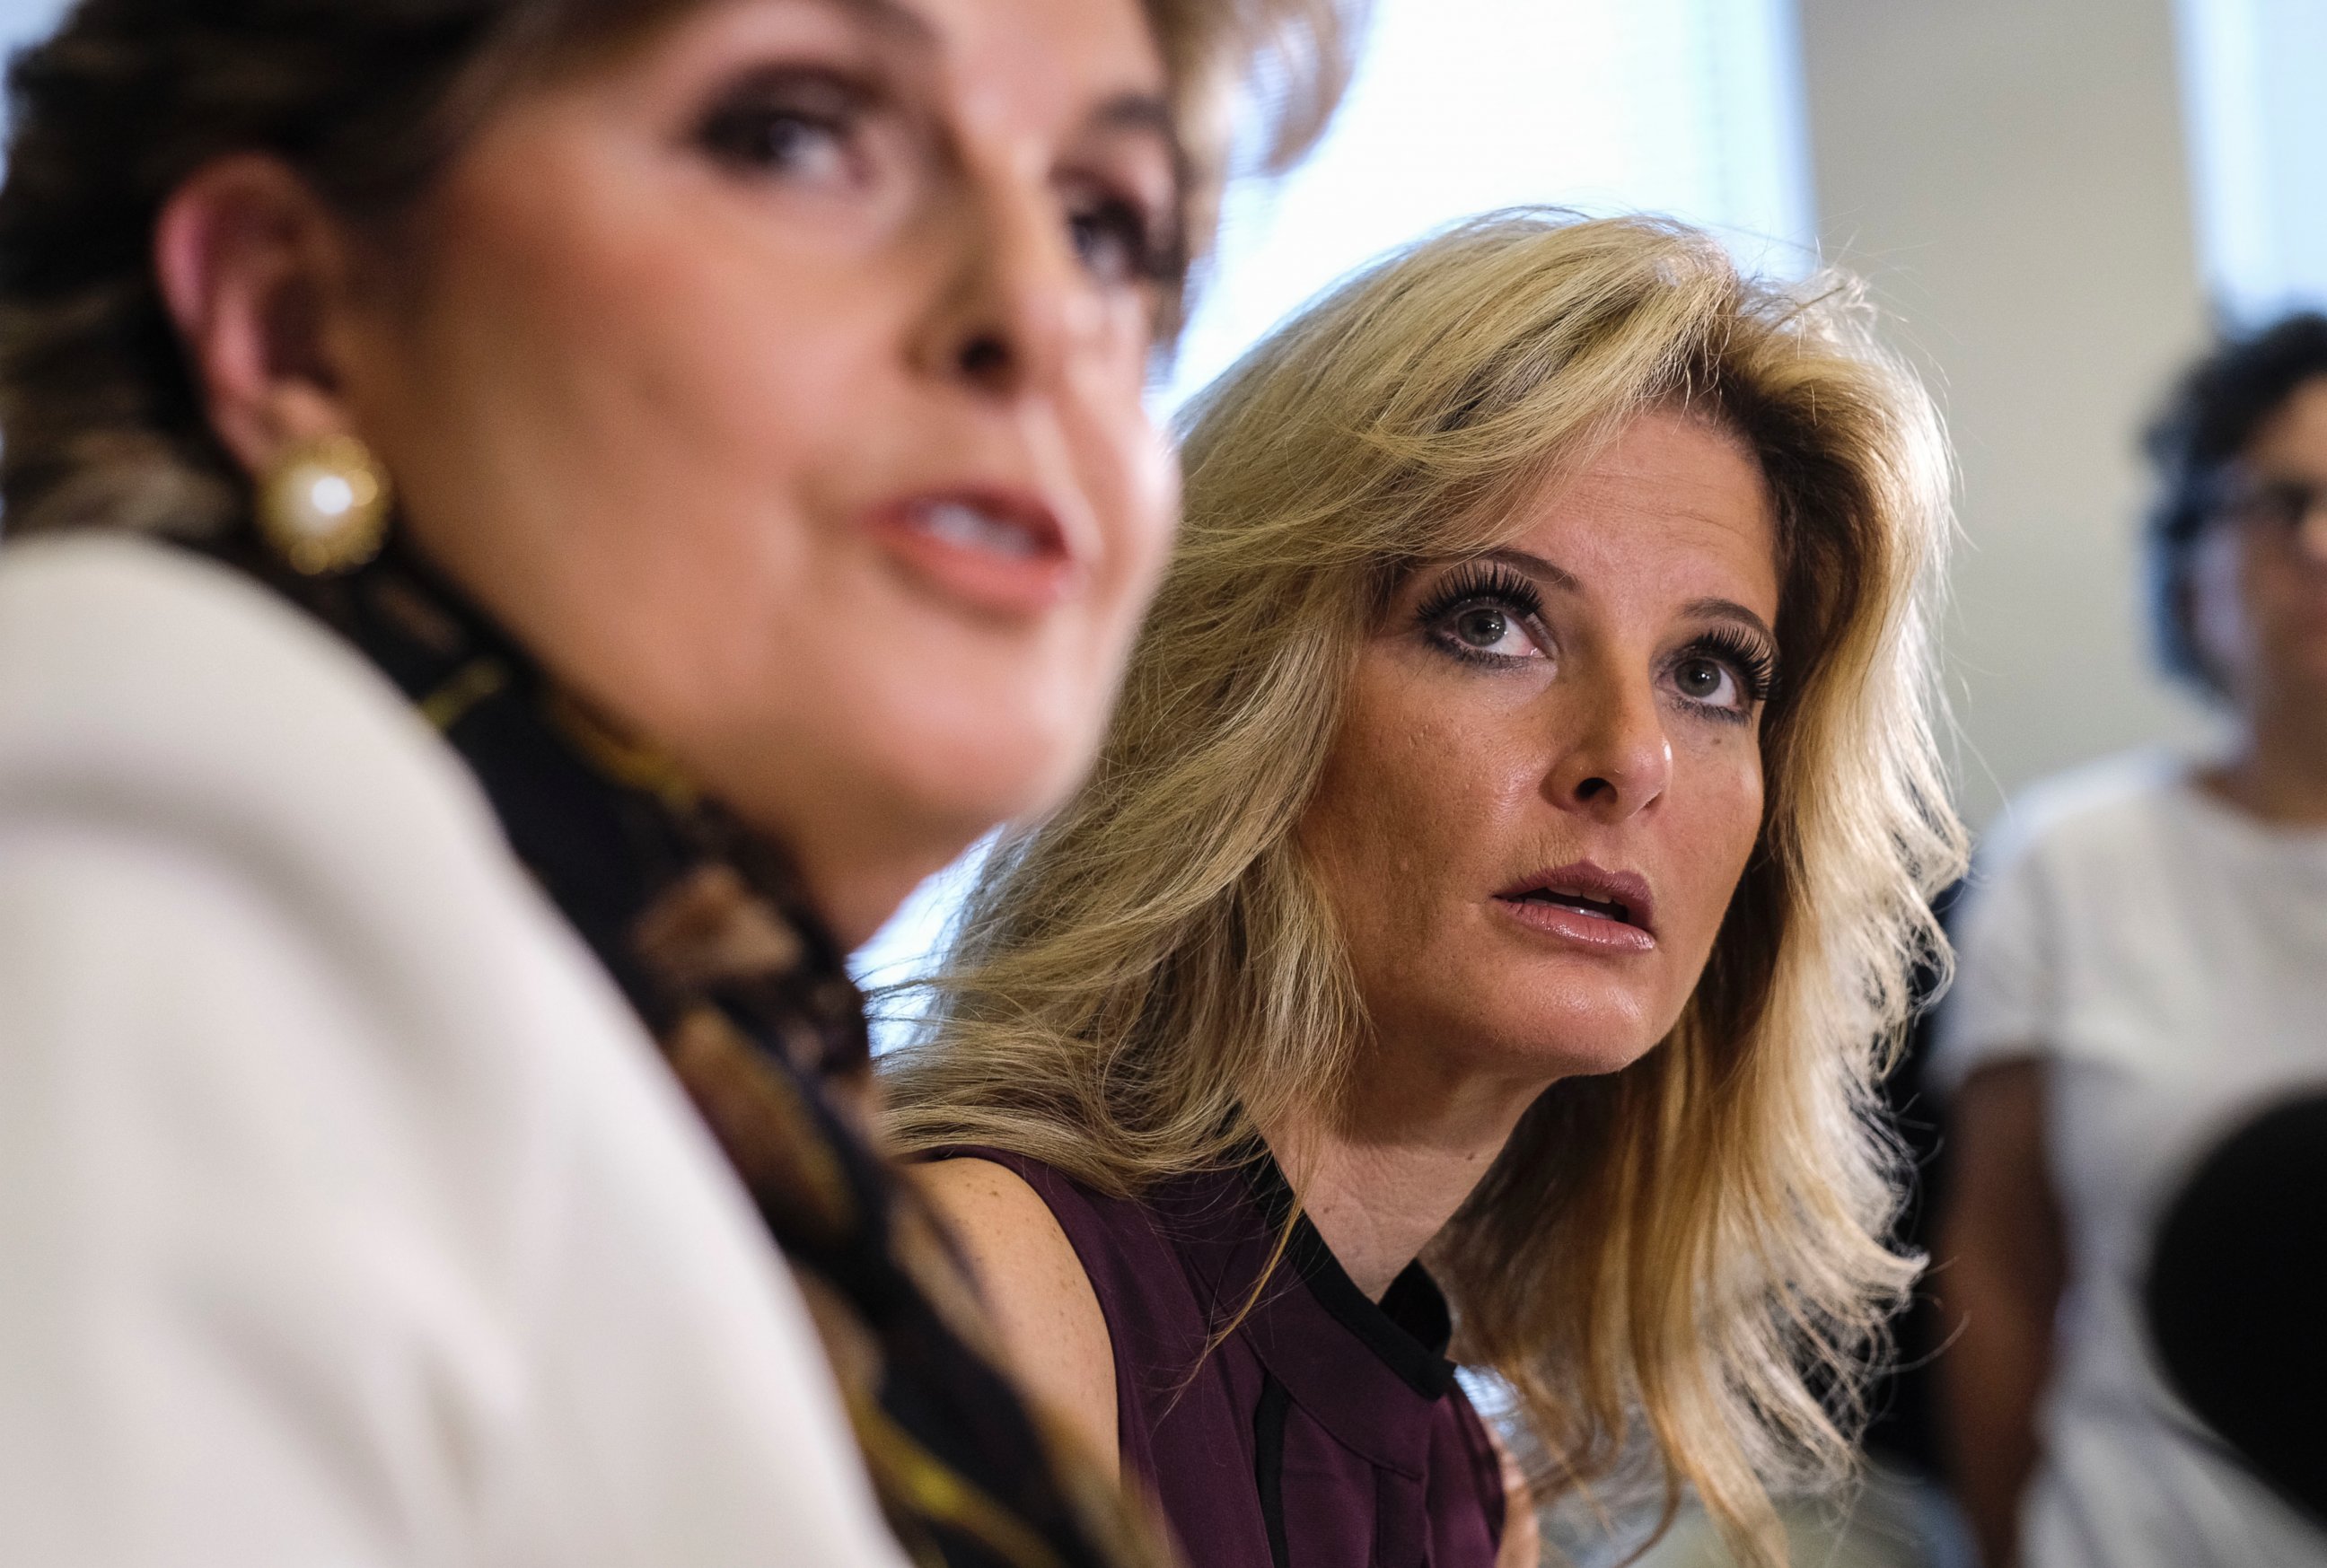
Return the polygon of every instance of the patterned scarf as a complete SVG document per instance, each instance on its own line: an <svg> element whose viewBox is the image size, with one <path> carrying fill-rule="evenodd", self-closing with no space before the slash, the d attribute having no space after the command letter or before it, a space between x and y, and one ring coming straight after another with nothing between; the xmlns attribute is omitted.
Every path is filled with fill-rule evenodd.
<svg viewBox="0 0 2327 1568"><path fill-rule="evenodd" d="M245 551L231 557L347 636L405 691L475 773L518 855L620 985L733 1163L801 1285L826 1343L879 1498L907 1553L925 1568L1130 1568L1165 1561L1153 1531L1096 1470L1043 1433L994 1364L975 1291L941 1228L876 1149L868 1125L874 1087L862 1000L784 853L692 789L676 770L597 721L425 566L393 548L376 564L337 581L298 580Z"/></svg>

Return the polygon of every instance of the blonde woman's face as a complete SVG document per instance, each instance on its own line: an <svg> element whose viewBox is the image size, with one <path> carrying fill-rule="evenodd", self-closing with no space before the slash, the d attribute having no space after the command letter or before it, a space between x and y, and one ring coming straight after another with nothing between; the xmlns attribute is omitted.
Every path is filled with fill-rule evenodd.
<svg viewBox="0 0 2327 1568"><path fill-rule="evenodd" d="M1664 1037L1692 992L1759 833L1764 807L1759 721L1775 667L1779 581L1771 501L1758 464L1728 433L1677 413L1643 415L1583 471L1563 476L1523 508L1506 546L1484 558L1424 568L1404 584L1359 662L1343 725L1302 829L1303 845L1337 915L1364 999L1389 1054L1385 1072L1482 1074L1522 1087L1627 1066Z"/></svg>
<svg viewBox="0 0 2327 1568"><path fill-rule="evenodd" d="M479 132L422 210L425 267L416 289L369 321L353 353L355 425L395 474L411 535L552 669L790 846L843 935L862 938L915 881L997 821L1052 805L1086 767L1164 552L1175 505L1172 465L1141 405L1157 313L1176 272L1179 173L1161 59L1136 0L714 0L614 57L520 94Z"/></svg>

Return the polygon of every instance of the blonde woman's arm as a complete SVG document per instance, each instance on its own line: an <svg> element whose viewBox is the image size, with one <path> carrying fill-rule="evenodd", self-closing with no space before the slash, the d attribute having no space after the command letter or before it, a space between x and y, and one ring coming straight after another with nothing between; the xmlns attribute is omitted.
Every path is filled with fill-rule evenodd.
<svg viewBox="0 0 2327 1568"><path fill-rule="evenodd" d="M2045 1156L2045 1068L2032 1057L1999 1062L1973 1071L1955 1097L1949 1120L1950 1172L1932 1281L1940 1303L1948 1346L1938 1360L1945 1428L1956 1483L1986 1568L2017 1568L2020 1511L2039 1457L2038 1410L2051 1368L2053 1327L2066 1269L2064 1231Z"/></svg>
<svg viewBox="0 0 2327 1568"><path fill-rule="evenodd" d="M1118 1413L1112 1344L1106 1319L1089 1278L1067 1236L1040 1195L1017 1174L989 1161L966 1157L935 1162L917 1168L929 1198L955 1234L980 1285L1011 1370L1037 1404L1086 1446L1109 1477L1119 1473Z"/></svg>
<svg viewBox="0 0 2327 1568"><path fill-rule="evenodd" d="M1524 1470L1491 1422L1487 1429L1500 1464L1505 1498L1505 1524L1496 1559L1496 1568L1538 1568L1544 1554L1534 1494Z"/></svg>

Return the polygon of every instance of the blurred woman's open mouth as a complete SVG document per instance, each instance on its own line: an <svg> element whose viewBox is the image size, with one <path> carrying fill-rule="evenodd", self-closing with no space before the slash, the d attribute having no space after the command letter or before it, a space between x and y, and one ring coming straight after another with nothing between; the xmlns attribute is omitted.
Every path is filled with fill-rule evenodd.
<svg viewBox="0 0 2327 1568"><path fill-rule="evenodd" d="M868 529L890 555L922 583L971 608L1008 617L1040 613L1072 595L1085 574L1053 510L1041 501L1024 494L968 490L916 495L876 508L868 517Z"/></svg>

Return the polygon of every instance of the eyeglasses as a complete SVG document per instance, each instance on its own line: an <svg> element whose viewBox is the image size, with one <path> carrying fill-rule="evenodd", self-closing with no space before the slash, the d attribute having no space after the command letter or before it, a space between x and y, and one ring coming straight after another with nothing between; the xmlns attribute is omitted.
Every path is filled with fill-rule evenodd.
<svg viewBox="0 0 2327 1568"><path fill-rule="evenodd" d="M2252 533L2296 548L2304 555L2327 562L2327 483L2300 479L2233 472L2225 476L2211 512L2216 518L2235 523Z"/></svg>

